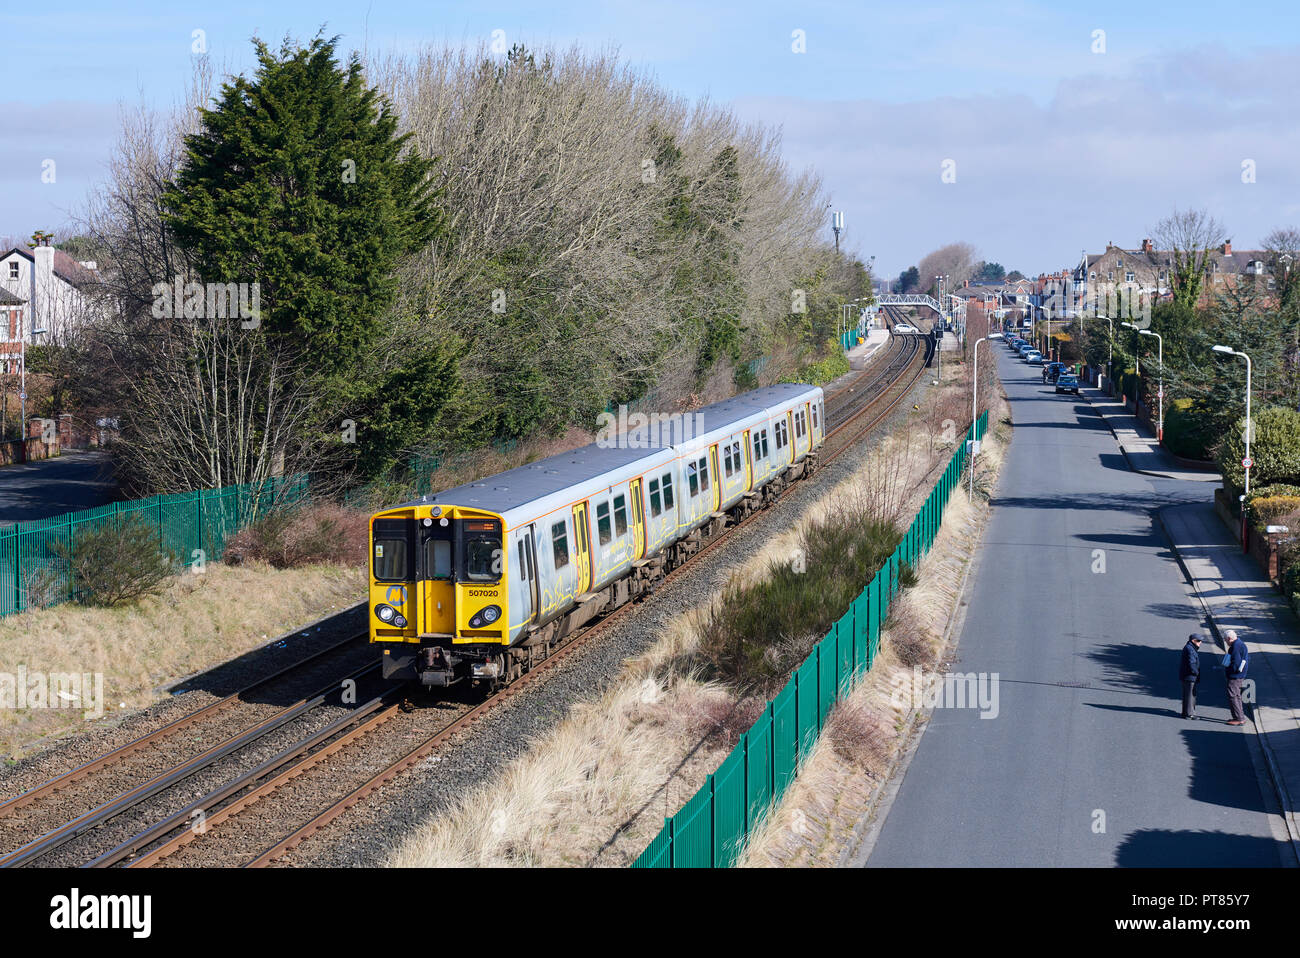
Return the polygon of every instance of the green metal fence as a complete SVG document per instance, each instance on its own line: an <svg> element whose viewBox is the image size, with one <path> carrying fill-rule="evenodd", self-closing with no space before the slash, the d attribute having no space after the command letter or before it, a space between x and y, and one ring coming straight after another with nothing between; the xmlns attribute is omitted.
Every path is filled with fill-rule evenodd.
<svg viewBox="0 0 1300 958"><path fill-rule="evenodd" d="M0 530L0 617L30 608L53 605L76 598L75 586L66 566L53 551L57 543L72 547L78 534L126 516L138 516L158 532L160 546L176 555L182 562L191 562L196 550L202 550L206 562L221 559L228 538L251 518L275 503L295 503L307 497L309 484L307 475L274 479L260 486L240 485L124 501L43 519L11 525Z"/></svg>
<svg viewBox="0 0 1300 958"><path fill-rule="evenodd" d="M779 799L796 776L800 762L810 752L833 705L874 662L879 649L880 631L899 588L899 574L903 564L914 564L932 545L951 494L959 485L965 467L968 445L963 441L897 547L830 632L820 642L706 783L672 818L666 818L662 830L632 865L637 868L728 867L735 863L758 817ZM967 430L966 439L981 440L987 427L987 411Z"/></svg>

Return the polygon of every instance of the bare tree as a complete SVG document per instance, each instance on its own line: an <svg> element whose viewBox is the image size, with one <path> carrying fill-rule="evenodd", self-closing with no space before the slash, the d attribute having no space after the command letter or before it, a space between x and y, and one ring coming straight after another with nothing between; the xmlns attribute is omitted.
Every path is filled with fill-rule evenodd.
<svg viewBox="0 0 1300 958"><path fill-rule="evenodd" d="M922 288L934 292L936 285L935 276L945 276L945 290L952 290L960 286L973 275L976 265L976 251L974 246L965 242L956 242L944 246L929 253L921 260L917 267Z"/></svg>
<svg viewBox="0 0 1300 958"><path fill-rule="evenodd" d="M1171 257L1170 276L1176 300L1182 303L1195 304L1198 300L1205 276L1209 269L1213 251L1227 240L1224 226L1205 210L1192 210L1180 211L1176 209L1171 215L1161 220L1150 231L1157 249L1167 251Z"/></svg>

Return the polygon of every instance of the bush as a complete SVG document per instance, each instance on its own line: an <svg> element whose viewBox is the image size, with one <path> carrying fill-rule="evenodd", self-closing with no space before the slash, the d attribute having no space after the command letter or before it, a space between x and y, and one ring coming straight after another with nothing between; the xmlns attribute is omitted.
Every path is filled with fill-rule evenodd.
<svg viewBox="0 0 1300 958"><path fill-rule="evenodd" d="M773 563L767 580L747 586L726 588L719 611L706 623L696 657L707 677L733 681L742 688L771 692L809 654L814 644L822 638L851 605L893 551L901 537L891 524L872 516L865 507L850 507L847 511L810 524L801 534L798 554L782 563Z"/></svg>
<svg viewBox="0 0 1300 958"><path fill-rule="evenodd" d="M1300 413L1283 407L1268 407L1253 415L1255 436L1250 448L1253 461L1252 478L1257 485L1264 486L1275 483L1300 484ZM1224 438L1219 452L1219 467L1227 486L1234 496L1244 487L1244 472L1242 461L1245 451L1244 418L1237 422Z"/></svg>
<svg viewBox="0 0 1300 958"><path fill-rule="evenodd" d="M1284 569L1280 576L1283 594L1296 612L1300 614L1300 561L1295 561ZM1300 556L1296 556L1297 560L1300 560Z"/></svg>
<svg viewBox="0 0 1300 958"><path fill-rule="evenodd" d="M1174 454L1188 459L1207 460L1211 458L1211 448L1218 438L1212 420L1198 413L1194 407L1192 399L1180 398L1165 406L1164 446Z"/></svg>
<svg viewBox="0 0 1300 958"><path fill-rule="evenodd" d="M1291 524L1288 519L1294 521L1296 517L1300 517L1300 496L1275 495L1271 496L1252 496L1248 503L1248 514L1251 521L1258 524Z"/></svg>
<svg viewBox="0 0 1300 958"><path fill-rule="evenodd" d="M364 565L367 557L369 513L330 502L318 502L294 507L278 508L264 515L237 533L227 545L223 559L231 565L248 560L259 560L281 569L314 564Z"/></svg>
<svg viewBox="0 0 1300 958"><path fill-rule="evenodd" d="M71 577L74 598L86 604L113 607L160 592L164 581L179 571L180 562L175 555L161 547L157 527L133 514L116 517L97 526L77 532L71 544L58 542L51 545L50 550L58 561L64 564Z"/></svg>

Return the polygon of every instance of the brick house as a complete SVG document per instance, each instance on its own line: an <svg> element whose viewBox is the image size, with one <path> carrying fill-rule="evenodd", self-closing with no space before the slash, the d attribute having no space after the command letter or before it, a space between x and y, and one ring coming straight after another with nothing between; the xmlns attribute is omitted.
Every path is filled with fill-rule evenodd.
<svg viewBox="0 0 1300 958"><path fill-rule="evenodd" d="M1153 294L1158 299L1173 295L1171 275L1175 262L1172 252L1156 249L1151 239L1144 239L1138 249L1123 249L1108 243L1104 253L1084 255L1071 273L1076 289L1088 290L1099 284L1134 284L1142 291ZM1268 252L1259 250L1234 250L1230 240L1208 254L1206 276L1201 295L1201 305L1208 303L1214 295L1243 281L1257 282L1265 294L1276 287Z"/></svg>

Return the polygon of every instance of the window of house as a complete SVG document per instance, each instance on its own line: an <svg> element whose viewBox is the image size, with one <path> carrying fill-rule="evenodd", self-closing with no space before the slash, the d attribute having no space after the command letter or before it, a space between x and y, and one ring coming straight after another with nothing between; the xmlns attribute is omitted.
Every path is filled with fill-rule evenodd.
<svg viewBox="0 0 1300 958"><path fill-rule="evenodd" d="M659 488L659 480L656 478L649 481L648 489L652 516L657 518L661 513L661 498Z"/></svg>
<svg viewBox="0 0 1300 958"><path fill-rule="evenodd" d="M551 532L553 546L554 566L557 570L569 564L569 555L567 545L567 530L566 523L562 521L552 525Z"/></svg>
<svg viewBox="0 0 1300 958"><path fill-rule="evenodd" d="M1134 282L1135 278L1135 273L1132 271L1126 271L1125 276L1126 282Z"/></svg>
<svg viewBox="0 0 1300 958"><path fill-rule="evenodd" d="M672 478L671 473L665 473L662 478L662 487L664 506L666 510L674 508L674 502L672 486Z"/></svg>
<svg viewBox="0 0 1300 958"><path fill-rule="evenodd" d="M600 545L606 545L611 541L612 535L611 530L610 507L608 502L603 502L597 505L596 511L598 530L598 537Z"/></svg>
<svg viewBox="0 0 1300 958"><path fill-rule="evenodd" d="M614 508L615 534L620 537L626 534L628 526L627 518L626 499L624 495L619 495L614 498Z"/></svg>
<svg viewBox="0 0 1300 958"><path fill-rule="evenodd" d="M19 263L15 261L11 261L8 265L9 273L9 280L17 280L19 277Z"/></svg>

